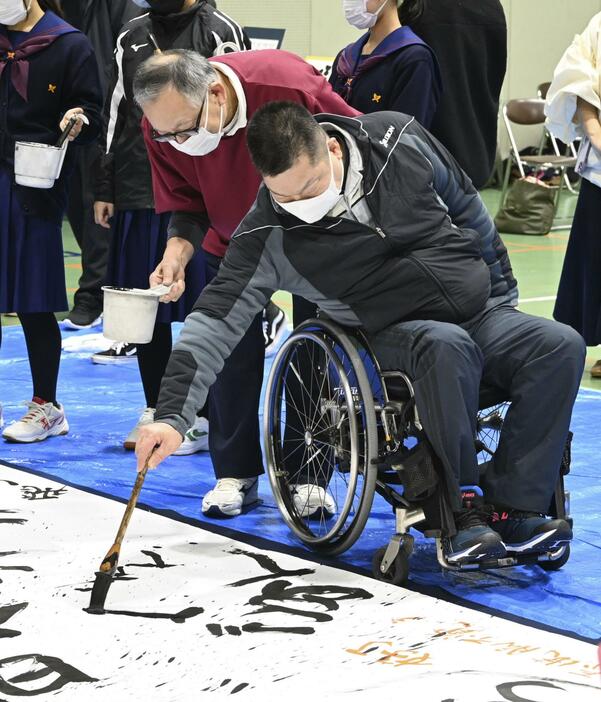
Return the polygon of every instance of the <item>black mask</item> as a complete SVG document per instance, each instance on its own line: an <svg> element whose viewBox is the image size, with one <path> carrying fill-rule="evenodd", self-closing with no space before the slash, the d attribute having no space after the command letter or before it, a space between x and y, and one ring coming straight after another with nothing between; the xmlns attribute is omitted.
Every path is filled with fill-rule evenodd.
<svg viewBox="0 0 601 702"><path fill-rule="evenodd" d="M184 0L147 0L152 13L159 15L166 15L178 13L182 11L184 3Z"/></svg>

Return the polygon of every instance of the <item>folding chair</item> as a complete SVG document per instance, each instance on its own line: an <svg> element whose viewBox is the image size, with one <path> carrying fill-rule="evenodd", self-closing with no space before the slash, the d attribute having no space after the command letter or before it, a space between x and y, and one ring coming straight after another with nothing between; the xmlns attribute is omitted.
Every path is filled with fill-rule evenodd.
<svg viewBox="0 0 601 702"><path fill-rule="evenodd" d="M577 152L578 150L573 141L566 144L566 153L562 154L557 140L554 135L545 129L541 142L541 147L539 151L541 155L548 136L552 144L554 152L557 156L571 156L577 159ZM537 91L539 99L546 100L549 89L551 85L551 82L544 82L538 85ZM574 188L566 172L563 177L566 186L572 194L577 194L577 189Z"/></svg>
<svg viewBox="0 0 601 702"><path fill-rule="evenodd" d="M545 117L544 110L545 100L539 98L511 99L503 106L503 117L509 138L511 147L504 178L501 200L501 206L504 205L512 169L514 164L518 167L522 179L526 175L524 168L529 166L541 168L559 168L562 176L555 198L555 204L558 205L563 187L567 168L576 166L576 155L568 156L561 155L556 141L554 145L555 155L542 154L527 156L520 155L511 124L526 125L542 125L544 129Z"/></svg>

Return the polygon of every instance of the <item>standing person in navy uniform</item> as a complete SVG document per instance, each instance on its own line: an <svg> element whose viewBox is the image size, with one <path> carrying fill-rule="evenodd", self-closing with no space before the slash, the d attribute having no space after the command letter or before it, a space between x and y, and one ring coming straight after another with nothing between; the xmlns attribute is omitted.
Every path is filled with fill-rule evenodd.
<svg viewBox="0 0 601 702"><path fill-rule="evenodd" d="M72 169L75 153L71 148L67 153L61 175L52 189L44 190L16 185L14 173L15 142L20 141L54 144L71 118L80 115L68 138L86 144L96 138L100 130L100 115L102 100L97 63L91 46L86 37L63 20L58 0L4 0L0 6L0 312L16 311L24 330L33 382L33 396L25 416L5 429L3 436L10 441L28 443L67 433L68 425L63 408L57 401L56 392L61 349L61 336L54 312L68 310L65 282L61 229L67 198L66 185Z"/></svg>
<svg viewBox="0 0 601 702"><path fill-rule="evenodd" d="M98 168L94 192L95 223L106 229L112 229L112 241L108 263L107 284L119 287L147 288L149 277L161 259L167 243L171 212L156 214L151 171L141 126L143 114L133 95L134 76L138 67L155 53L175 48L194 50L206 58L228 51L242 51L250 48L250 42L239 25L230 17L218 11L206 0L135 0L136 4L147 12L124 25L117 41L112 82L104 111L104 126L101 144L103 155ZM137 346L137 357L145 398L145 409L124 440L124 448L134 450L140 425L153 421L161 381L172 349L172 322L183 322L206 283L204 254L200 251L188 264L186 293L177 303L160 306L152 342ZM206 418L198 417L197 424L189 431L180 453L188 454L208 449L208 427ZM96 364L125 361L133 351L132 345L118 344L108 351L92 356Z"/></svg>
<svg viewBox="0 0 601 702"><path fill-rule="evenodd" d="M496 154L499 101L507 65L507 24L501 0L432 0L425 3L423 12L412 25L413 30L432 47L440 62L443 83L445 88L431 126L430 131L451 153L470 178L477 189L484 187L493 172Z"/></svg>
<svg viewBox="0 0 601 702"><path fill-rule="evenodd" d="M356 28L370 30L358 40L341 51L335 59L330 80L334 90L356 109L365 114L385 110L399 111L414 116L425 128L429 127L436 112L442 89L440 73L436 56L427 44L414 33L409 25L419 17L422 11L423 0L349 0L343 0L344 11L347 21Z"/></svg>
<svg viewBox="0 0 601 702"><path fill-rule="evenodd" d="M105 283L110 243L110 236L94 222L92 189L96 164L100 155L97 144L92 144L78 151L78 157L69 188L69 197L67 217L81 251L82 271L74 297L73 307L63 323L66 328L85 329L100 325L103 308L103 298L102 287ZM61 6L66 20L86 35L93 46L98 63L104 99L107 91L112 72L115 44L123 25L132 18L141 14L142 10L131 0L61 0Z"/></svg>

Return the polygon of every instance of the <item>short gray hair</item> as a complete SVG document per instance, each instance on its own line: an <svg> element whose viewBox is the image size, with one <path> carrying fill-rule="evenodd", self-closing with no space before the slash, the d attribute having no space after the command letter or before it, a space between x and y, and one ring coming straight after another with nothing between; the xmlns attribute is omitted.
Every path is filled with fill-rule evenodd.
<svg viewBox="0 0 601 702"><path fill-rule="evenodd" d="M209 85L218 78L215 70L207 59L195 51L177 49L157 54L144 61L138 68L135 75L133 84L134 98L138 104L142 105L156 100L166 88L172 87L198 108L202 107Z"/></svg>

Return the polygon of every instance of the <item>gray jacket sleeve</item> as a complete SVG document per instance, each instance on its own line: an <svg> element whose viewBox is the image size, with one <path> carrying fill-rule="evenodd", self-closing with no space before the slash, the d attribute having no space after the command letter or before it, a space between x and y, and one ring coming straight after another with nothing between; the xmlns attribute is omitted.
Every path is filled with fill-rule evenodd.
<svg viewBox="0 0 601 702"><path fill-rule="evenodd" d="M187 318L179 339L173 350L162 383L154 421L167 423L183 435L193 425L197 411L204 406L208 392L228 357L244 335L254 318L265 306L279 286L277 270L266 246L269 236L247 234L232 239L217 276L199 297L192 312Z"/></svg>

